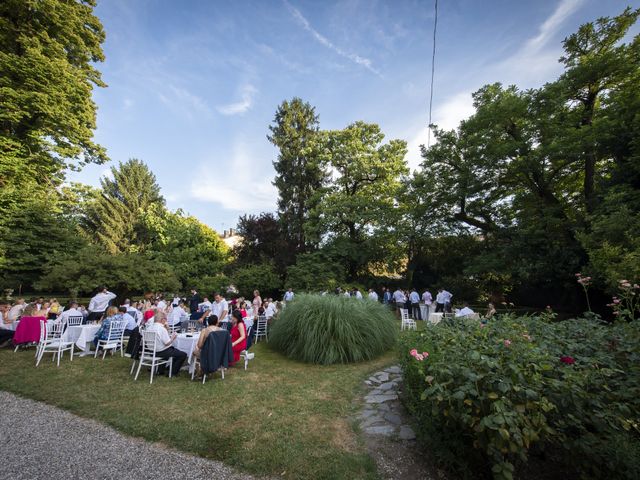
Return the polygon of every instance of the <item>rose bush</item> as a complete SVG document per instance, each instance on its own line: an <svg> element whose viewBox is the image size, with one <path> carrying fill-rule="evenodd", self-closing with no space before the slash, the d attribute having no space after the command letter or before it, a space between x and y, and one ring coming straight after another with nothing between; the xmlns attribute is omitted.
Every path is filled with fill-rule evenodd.
<svg viewBox="0 0 640 480"><path fill-rule="evenodd" d="M405 404L415 419L420 440L442 461L474 476L481 470L497 478L512 478L533 454L561 464L585 477L640 478L640 328L638 322L610 325L584 319L554 322L542 317L515 317L507 315L491 321L484 328L476 321L461 321L453 325L430 325L422 332L402 335L401 354L405 380ZM421 361L407 351L429 351L428 359Z"/></svg>

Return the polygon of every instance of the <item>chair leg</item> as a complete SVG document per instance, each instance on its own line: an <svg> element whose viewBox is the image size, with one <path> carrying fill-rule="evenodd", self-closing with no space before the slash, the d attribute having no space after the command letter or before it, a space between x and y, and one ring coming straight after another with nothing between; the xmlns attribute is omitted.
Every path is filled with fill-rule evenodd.
<svg viewBox="0 0 640 480"><path fill-rule="evenodd" d="M94 354L94 358L97 358L98 351L100 346L100 343L99 340L96 346Z"/></svg>
<svg viewBox="0 0 640 480"><path fill-rule="evenodd" d="M204 385L206 381L206 374L203 374L203 379L202 384Z"/></svg>
<svg viewBox="0 0 640 480"><path fill-rule="evenodd" d="M134 381L137 380L138 377L140 372L143 361L143 357L141 356L139 360L138 366L135 377L134 376ZM135 362L134 360L134 364L135 366ZM132 370L133 372L133 368L132 366Z"/></svg>
<svg viewBox="0 0 640 480"><path fill-rule="evenodd" d="M74 360L73 359L74 353L74 348L75 344L72 344L71 347L70 354L71 356L70 361Z"/></svg>
<svg viewBox="0 0 640 480"><path fill-rule="evenodd" d="M106 356L107 349L105 348L103 348L103 356L102 358L103 362Z"/></svg>
<svg viewBox="0 0 640 480"><path fill-rule="evenodd" d="M169 357L169 378L173 377L172 376L173 360L172 356L170 359Z"/></svg>
<svg viewBox="0 0 640 480"><path fill-rule="evenodd" d="M60 365L60 360L63 353L60 346L58 347L57 358L57 367L61 366Z"/></svg>
<svg viewBox="0 0 640 480"><path fill-rule="evenodd" d="M19 345L16 345L15 350L14 348L14 352L15 354L18 350L19 349Z"/></svg>
<svg viewBox="0 0 640 480"><path fill-rule="evenodd" d="M152 360L151 372L150 377L150 384L152 384L153 378L154 373L156 365L155 364L156 361L155 356Z"/></svg>

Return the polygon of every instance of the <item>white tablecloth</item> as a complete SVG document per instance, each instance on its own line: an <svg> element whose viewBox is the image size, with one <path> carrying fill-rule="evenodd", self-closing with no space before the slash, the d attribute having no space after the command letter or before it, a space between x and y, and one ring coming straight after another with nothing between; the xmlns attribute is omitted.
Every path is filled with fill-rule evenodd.
<svg viewBox="0 0 640 480"><path fill-rule="evenodd" d="M198 331L191 335L193 336L186 336L192 334L182 333L178 334L175 341L173 342L173 346L178 349L188 354L187 361L189 365L189 372L192 372L194 366L193 357L193 352L195 348L200 335Z"/></svg>
<svg viewBox="0 0 640 480"><path fill-rule="evenodd" d="M96 334L99 329L99 325L78 325L74 326L68 326L63 335L63 339L66 341L74 342L77 348L87 353L91 352L93 344L93 340Z"/></svg>
<svg viewBox="0 0 640 480"><path fill-rule="evenodd" d="M430 312L429 317L429 322L435 324L439 323L442 319L443 317L443 313L441 312Z"/></svg>

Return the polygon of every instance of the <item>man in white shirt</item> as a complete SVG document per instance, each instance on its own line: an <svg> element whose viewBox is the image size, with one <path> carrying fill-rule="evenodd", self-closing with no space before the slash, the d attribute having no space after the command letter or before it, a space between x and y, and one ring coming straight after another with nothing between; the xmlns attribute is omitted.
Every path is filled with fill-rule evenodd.
<svg viewBox="0 0 640 480"><path fill-rule="evenodd" d="M162 311L165 312L167 308L167 304L164 299L163 295L161 295L158 297L157 306L156 304L157 308L158 309Z"/></svg>
<svg viewBox="0 0 640 480"><path fill-rule="evenodd" d="M78 308L78 302L72 302L69 304L69 308L63 311L58 318L60 320L64 323L68 322L69 317L80 317L84 318L83 314Z"/></svg>
<svg viewBox="0 0 640 480"><path fill-rule="evenodd" d="M393 299L396 304L397 308L404 308L404 304L406 301L405 295L399 287L394 291L393 295Z"/></svg>
<svg viewBox="0 0 640 480"><path fill-rule="evenodd" d="M174 306L168 318L168 325L173 326L179 325L183 322L187 322L189 320L189 316L186 312L184 308L184 304L181 300L178 305Z"/></svg>
<svg viewBox="0 0 640 480"><path fill-rule="evenodd" d="M423 320L428 320L433 299L431 293L427 290L426 289L422 295L422 301L424 304L426 308L425 309L425 319Z"/></svg>
<svg viewBox="0 0 640 480"><path fill-rule="evenodd" d="M273 303L272 299L269 299L266 301L267 305L265 309L265 316L267 319L271 319L275 314L276 310L275 304Z"/></svg>
<svg viewBox="0 0 640 480"><path fill-rule="evenodd" d="M360 299L362 299L363 298L362 293L358 290L360 289L354 289L354 294L355 298Z"/></svg>
<svg viewBox="0 0 640 480"><path fill-rule="evenodd" d="M106 287L102 287L99 291L90 301L88 309L89 313L87 320L88 322L93 321L99 321L103 315L105 311L109 305L110 301L116 298L116 294L108 291Z"/></svg>
<svg viewBox="0 0 640 480"><path fill-rule="evenodd" d="M377 302L378 300L378 295L374 290L370 288L369 290L368 297L369 299Z"/></svg>
<svg viewBox="0 0 640 480"><path fill-rule="evenodd" d="M122 320L126 321L124 336L129 336L137 326L137 322L136 318L129 313L126 306L119 306L119 312L122 316Z"/></svg>
<svg viewBox="0 0 640 480"><path fill-rule="evenodd" d="M285 292L283 300L286 302L292 301L294 297L294 293L291 287L286 291L288 292Z"/></svg>
<svg viewBox="0 0 640 480"><path fill-rule="evenodd" d="M443 290L442 293L442 297L444 301L444 312L449 313L451 313L451 300L453 296L449 291Z"/></svg>
<svg viewBox="0 0 640 480"><path fill-rule="evenodd" d="M413 288L409 294L409 298L412 308L412 314L413 318L417 320L421 320L420 304L420 297L415 288Z"/></svg>
<svg viewBox="0 0 640 480"><path fill-rule="evenodd" d="M172 376L178 376L181 367L187 358L186 353L173 347L172 344L177 337L176 332L169 336L167 328L167 318L165 312L159 311L155 315L153 324L146 327L147 332L152 331L156 333L156 356L165 359L172 358ZM159 372L161 375L167 370L161 366Z"/></svg>
<svg viewBox="0 0 640 480"><path fill-rule="evenodd" d="M228 303L218 292L214 296L215 301L211 306L211 310L212 314L215 314L218 318L220 323L229 323L228 312Z"/></svg>
<svg viewBox="0 0 640 480"><path fill-rule="evenodd" d="M463 317L467 316L472 315L475 313L472 309L470 309L468 304L469 303L465 302L463 304L463 308L461 309L456 309L455 312L455 317Z"/></svg>

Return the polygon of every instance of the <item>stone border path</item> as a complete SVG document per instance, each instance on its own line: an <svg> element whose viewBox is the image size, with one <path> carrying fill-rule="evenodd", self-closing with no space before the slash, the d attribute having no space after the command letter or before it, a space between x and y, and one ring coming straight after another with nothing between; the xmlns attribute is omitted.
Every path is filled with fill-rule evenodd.
<svg viewBox="0 0 640 480"><path fill-rule="evenodd" d="M370 455L374 458L380 474L384 478L390 480L409 480L422 479L439 480L447 478L445 473L434 467L423 451L418 448L415 439L415 434L409 423L409 417L400 401L402 393L402 377L401 370L398 365L394 365L376 373L364 381L369 391L365 396L363 406L357 417L358 422L363 433Z"/></svg>
<svg viewBox="0 0 640 480"><path fill-rule="evenodd" d="M2 410L0 417L0 445L2 449L1 478L16 480L28 480L39 479L64 480L81 478L94 479L134 480L143 479L187 478L191 480L246 480L255 478L250 475L237 472L219 462L185 454L161 445L126 436L109 427L95 421L86 419L52 406L20 397L0 390L0 403Z"/></svg>

